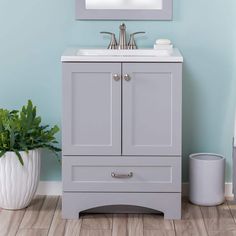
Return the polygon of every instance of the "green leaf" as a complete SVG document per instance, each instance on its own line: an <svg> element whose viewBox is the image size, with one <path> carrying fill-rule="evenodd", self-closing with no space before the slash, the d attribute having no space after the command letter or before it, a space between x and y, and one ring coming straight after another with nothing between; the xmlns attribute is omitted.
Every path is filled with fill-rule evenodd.
<svg viewBox="0 0 236 236"><path fill-rule="evenodd" d="M13 149L14 148L15 140L15 135L13 130L11 128L10 133L10 148Z"/></svg>
<svg viewBox="0 0 236 236"><path fill-rule="evenodd" d="M18 159L20 162L23 167L24 165L24 164L21 154L17 151L15 149L16 156L17 154Z"/></svg>
<svg viewBox="0 0 236 236"><path fill-rule="evenodd" d="M0 146L1 154L4 155L3 152L14 151L18 157L21 164L23 164L22 158L19 151L25 151L32 150L38 148L45 148L52 151L57 157L57 153L61 151L60 147L55 146L58 142L55 136L58 131L59 133L59 127L55 125L56 126L51 127L45 124L41 125L42 120L40 116L37 116L37 112L36 105L35 107L30 99L25 107L24 105L20 111L16 110L9 111L5 109L0 109Z"/></svg>
<svg viewBox="0 0 236 236"><path fill-rule="evenodd" d="M0 158L4 156L6 152L7 151L1 151L0 154Z"/></svg>

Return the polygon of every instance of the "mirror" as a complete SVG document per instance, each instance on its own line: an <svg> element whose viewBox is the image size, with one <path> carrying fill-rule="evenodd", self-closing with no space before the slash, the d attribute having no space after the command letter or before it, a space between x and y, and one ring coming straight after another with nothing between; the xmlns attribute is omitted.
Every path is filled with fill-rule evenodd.
<svg viewBox="0 0 236 236"><path fill-rule="evenodd" d="M121 20L172 20L172 0L76 0L76 18L82 20L101 19Z"/></svg>
<svg viewBox="0 0 236 236"><path fill-rule="evenodd" d="M151 10L156 9L161 10L162 8L162 0L85 0L86 2L86 9L126 9L133 10L138 9L142 10L143 9L147 9Z"/></svg>

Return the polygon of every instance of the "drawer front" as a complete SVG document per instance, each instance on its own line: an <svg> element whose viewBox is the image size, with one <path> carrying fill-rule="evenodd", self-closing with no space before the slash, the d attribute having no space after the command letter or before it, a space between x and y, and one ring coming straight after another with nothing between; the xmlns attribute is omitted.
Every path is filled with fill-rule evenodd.
<svg viewBox="0 0 236 236"><path fill-rule="evenodd" d="M128 157L123 156L121 157L96 157L88 156L84 157L78 156L63 156L63 191L74 191L97 192L181 192L181 157L134 157L136 156Z"/></svg>

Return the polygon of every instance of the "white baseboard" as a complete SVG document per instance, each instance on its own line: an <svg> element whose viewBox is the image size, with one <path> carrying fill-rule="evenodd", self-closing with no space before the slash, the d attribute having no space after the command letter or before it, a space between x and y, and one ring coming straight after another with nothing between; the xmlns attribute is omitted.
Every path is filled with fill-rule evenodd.
<svg viewBox="0 0 236 236"><path fill-rule="evenodd" d="M42 195L61 195L62 193L62 182L58 181L41 181L39 184L37 191L37 194ZM232 191L232 183L225 183L225 196L227 197L231 197L233 196ZM183 183L182 186L182 195L184 196L188 196L188 183Z"/></svg>
<svg viewBox="0 0 236 236"><path fill-rule="evenodd" d="M225 196L228 197L233 197L233 184L231 183L225 183Z"/></svg>
<svg viewBox="0 0 236 236"><path fill-rule="evenodd" d="M36 194L41 195L62 195L62 182L58 181L40 181L39 184Z"/></svg>

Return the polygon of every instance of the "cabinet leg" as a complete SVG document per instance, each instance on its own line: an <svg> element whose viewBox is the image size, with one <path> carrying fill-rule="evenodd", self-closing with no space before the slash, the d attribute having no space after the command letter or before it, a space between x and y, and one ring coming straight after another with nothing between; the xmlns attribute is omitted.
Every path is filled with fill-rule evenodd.
<svg viewBox="0 0 236 236"><path fill-rule="evenodd" d="M181 219L181 210L179 206L176 206L176 209L170 208L172 209L166 209L164 213L164 219L167 220L177 220Z"/></svg>
<svg viewBox="0 0 236 236"><path fill-rule="evenodd" d="M65 219L79 219L79 212L81 211L75 203L75 202L69 200L69 198L67 198L63 197L62 200L62 206L63 204L62 211L62 218Z"/></svg>
<svg viewBox="0 0 236 236"><path fill-rule="evenodd" d="M181 199L182 201L181 196L181 194L178 194L171 202L167 202L167 203L164 208L164 219L174 220L177 219L175 220L181 219L181 208L182 204Z"/></svg>

